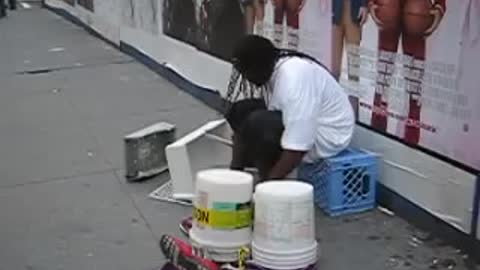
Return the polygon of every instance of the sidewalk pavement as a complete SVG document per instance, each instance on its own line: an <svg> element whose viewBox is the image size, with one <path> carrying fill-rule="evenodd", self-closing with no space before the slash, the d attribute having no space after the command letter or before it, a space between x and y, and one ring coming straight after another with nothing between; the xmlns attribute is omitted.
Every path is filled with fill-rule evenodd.
<svg viewBox="0 0 480 270"><path fill-rule="evenodd" d="M162 233L178 234L178 221L191 212L190 208L154 201L146 197L150 192L168 179L167 174L146 182L131 184L125 182L123 168L123 135L158 121L167 121L175 124L180 137L209 120L218 118L217 114L128 56L88 34L82 29L47 11L35 7L11 12L7 18L0 20L0 132L0 270L35 269L61 270L148 270L161 266L164 262L156 243ZM331 270L438 269L480 269L469 262L462 252L448 246L411 226L401 219L374 211L367 214L331 219L317 213L317 234L321 247L319 269Z"/></svg>

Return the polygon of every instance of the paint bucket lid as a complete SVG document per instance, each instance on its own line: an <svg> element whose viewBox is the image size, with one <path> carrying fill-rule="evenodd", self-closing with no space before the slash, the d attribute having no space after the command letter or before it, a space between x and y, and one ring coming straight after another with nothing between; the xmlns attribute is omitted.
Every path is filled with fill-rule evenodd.
<svg viewBox="0 0 480 270"><path fill-rule="evenodd" d="M194 200L197 204L202 195L198 193L207 193L209 202L217 201L228 202L250 202L252 198L253 184L253 177L251 174L239 171L224 169L209 169L197 172L197 180L195 184L196 192L196 196Z"/></svg>
<svg viewBox="0 0 480 270"><path fill-rule="evenodd" d="M313 186L310 184L298 181L288 181L283 180L279 181L271 181L263 183L257 185L255 191L255 201L260 200L265 200L298 201L313 201Z"/></svg>
<svg viewBox="0 0 480 270"><path fill-rule="evenodd" d="M251 174L240 171L233 170L220 168L216 168L214 169L210 169L199 171L197 174L197 180L204 181L208 182L210 184L214 184L222 186L227 185L227 186L236 185L247 185L251 184L253 180L253 176Z"/></svg>

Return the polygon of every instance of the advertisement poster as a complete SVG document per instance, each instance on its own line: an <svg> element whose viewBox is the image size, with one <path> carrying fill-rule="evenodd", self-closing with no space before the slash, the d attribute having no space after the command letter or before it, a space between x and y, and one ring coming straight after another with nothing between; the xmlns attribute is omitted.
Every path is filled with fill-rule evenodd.
<svg viewBox="0 0 480 270"><path fill-rule="evenodd" d="M456 1L432 0L334 0L333 55L332 71L337 74L348 92L360 122L369 126L378 131L392 135L413 146L420 146L476 169L480 169L480 144L473 138L480 138L480 78L478 74L480 55L480 0L460 0ZM363 14L369 14L365 20Z"/></svg>
<svg viewBox="0 0 480 270"><path fill-rule="evenodd" d="M302 51L315 57L329 67L348 93L358 121L382 133L396 137L411 146L426 149L477 170L480 169L480 143L475 142L480 136L480 77L478 73L480 58L480 0L383 0L163 0L161 15L163 34L196 48L215 58L228 61L235 42L245 34L252 33L267 37L279 47Z"/></svg>
<svg viewBox="0 0 480 270"><path fill-rule="evenodd" d="M236 41L244 35L244 28L242 8L238 0L222 1L224 0L163 0L162 19L163 33L171 37L192 45L199 49L224 60L228 60L232 49Z"/></svg>
<svg viewBox="0 0 480 270"><path fill-rule="evenodd" d="M330 62L331 38L331 11L330 0L192 0L163 0L162 15L163 34L192 45L200 50L220 59L228 61L232 50L237 40L246 34L253 33L264 36L272 40L277 46L291 49L300 50L311 54L328 66Z"/></svg>

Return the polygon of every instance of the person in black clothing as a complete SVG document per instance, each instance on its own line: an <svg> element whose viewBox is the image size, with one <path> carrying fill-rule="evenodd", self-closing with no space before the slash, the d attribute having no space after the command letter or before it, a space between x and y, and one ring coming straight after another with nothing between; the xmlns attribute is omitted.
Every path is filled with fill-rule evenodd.
<svg viewBox="0 0 480 270"><path fill-rule="evenodd" d="M9 0L9 8L12 10L16 10L17 6L16 0Z"/></svg>
<svg viewBox="0 0 480 270"><path fill-rule="evenodd" d="M5 0L0 0L0 18L5 17L7 15L6 12L7 6L6 8Z"/></svg>
<svg viewBox="0 0 480 270"><path fill-rule="evenodd" d="M5 0L0 0L0 18L7 16L7 6L5 2ZM15 10L17 8L16 4L16 0L8 0L8 5L11 10Z"/></svg>

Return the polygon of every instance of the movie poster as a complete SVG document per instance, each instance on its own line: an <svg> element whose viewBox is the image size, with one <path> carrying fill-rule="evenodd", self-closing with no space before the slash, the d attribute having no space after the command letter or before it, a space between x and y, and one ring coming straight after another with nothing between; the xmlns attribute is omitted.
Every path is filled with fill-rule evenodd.
<svg viewBox="0 0 480 270"><path fill-rule="evenodd" d="M460 0L456 1L434 0L333 0L332 59L332 71L346 88L359 121L381 132L396 136L411 146L420 146L476 169L480 169L480 144L474 140L480 137L480 77L478 73L480 58L480 0Z"/></svg>
<svg viewBox="0 0 480 270"><path fill-rule="evenodd" d="M77 0L77 4L92 12L94 12L94 0Z"/></svg>
<svg viewBox="0 0 480 270"><path fill-rule="evenodd" d="M264 36L270 39L279 47L304 51L321 60L325 65L329 65L330 61L329 53L331 46L330 41L331 23L330 0L191 0L163 0L162 24L164 34L194 46L199 49L221 59L228 61L236 41L246 34L255 34Z"/></svg>

